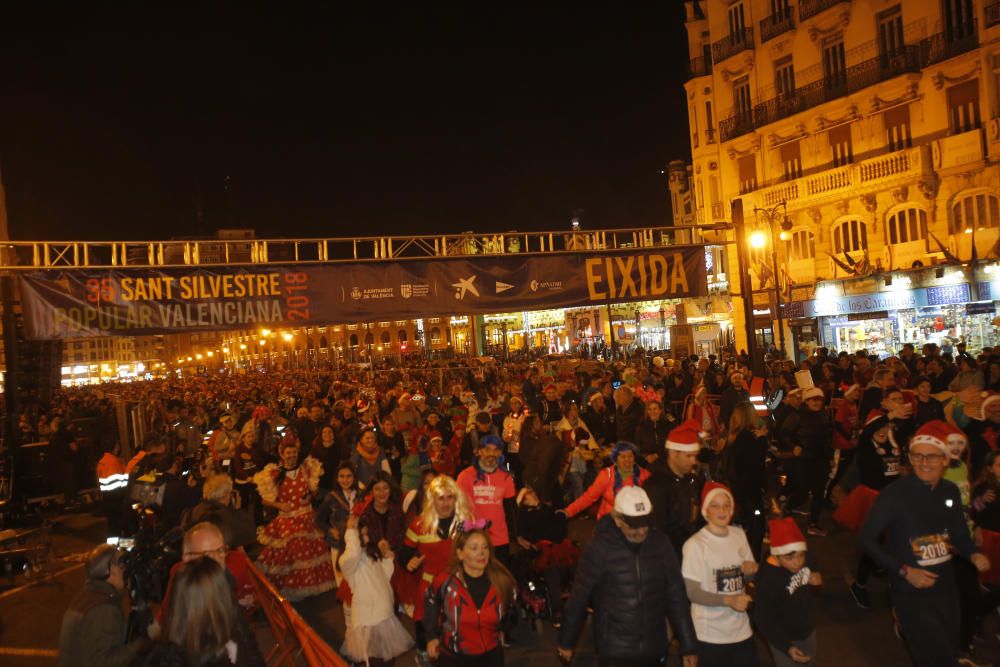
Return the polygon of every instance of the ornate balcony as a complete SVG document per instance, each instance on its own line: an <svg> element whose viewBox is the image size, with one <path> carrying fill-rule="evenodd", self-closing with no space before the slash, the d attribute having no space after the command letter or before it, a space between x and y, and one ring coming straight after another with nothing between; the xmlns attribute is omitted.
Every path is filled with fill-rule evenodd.
<svg viewBox="0 0 1000 667"><path fill-rule="evenodd" d="M692 58L689 63L689 78L693 78L710 75L712 72L712 62L705 57L701 56L701 57Z"/></svg>
<svg viewBox="0 0 1000 667"><path fill-rule="evenodd" d="M799 87L790 95L780 95L755 106L750 113L738 113L720 122L720 133L723 143L758 128L810 109L818 105L861 90L875 84L909 72L919 72L921 65L921 50L915 46L904 46L897 54L877 56L848 68L839 78L823 78Z"/></svg>
<svg viewBox="0 0 1000 667"><path fill-rule="evenodd" d="M728 36L721 39L712 44L712 54L713 64L717 64L722 61L745 50L753 49L754 45L753 38L753 28L748 27L740 31L731 32Z"/></svg>
<svg viewBox="0 0 1000 667"><path fill-rule="evenodd" d="M969 24L960 25L948 31L935 34L928 38L921 41L921 57L924 67L935 64L972 50L979 46L977 26L977 22L974 20Z"/></svg>
<svg viewBox="0 0 1000 667"><path fill-rule="evenodd" d="M795 26L792 9L788 9L784 14L776 15L772 15L760 21L760 28L761 44L786 32L794 29Z"/></svg>
<svg viewBox="0 0 1000 667"><path fill-rule="evenodd" d="M755 206L764 208L785 202L791 207L801 200L801 205L813 205L817 200L830 196L861 194L898 186L917 179L929 173L931 166L931 146L922 146L893 152L839 168L825 170L821 172L759 190L752 195Z"/></svg>
<svg viewBox="0 0 1000 667"><path fill-rule="evenodd" d="M850 5L850 0L799 0L799 17L800 21L805 21L832 7L842 4Z"/></svg>

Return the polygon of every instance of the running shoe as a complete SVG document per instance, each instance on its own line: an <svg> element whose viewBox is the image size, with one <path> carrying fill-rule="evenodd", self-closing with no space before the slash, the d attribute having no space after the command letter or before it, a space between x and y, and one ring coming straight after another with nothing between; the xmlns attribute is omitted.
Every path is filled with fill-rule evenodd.
<svg viewBox="0 0 1000 667"><path fill-rule="evenodd" d="M869 594L865 587L862 586L856 582L853 582L850 587L850 591L854 600L859 607L863 609L872 609L872 604Z"/></svg>

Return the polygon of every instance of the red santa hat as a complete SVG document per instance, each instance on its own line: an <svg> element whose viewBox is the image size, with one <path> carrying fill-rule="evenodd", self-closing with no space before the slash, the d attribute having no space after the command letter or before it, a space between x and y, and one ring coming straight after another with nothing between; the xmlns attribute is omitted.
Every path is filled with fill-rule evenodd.
<svg viewBox="0 0 1000 667"><path fill-rule="evenodd" d="M870 425L877 420L882 419L886 417L886 413L879 409L872 409L868 414L865 419L864 426L866 427Z"/></svg>
<svg viewBox="0 0 1000 667"><path fill-rule="evenodd" d="M428 435L428 441L431 442L435 440L443 441L443 437L441 433L435 430L436 431L431 431Z"/></svg>
<svg viewBox="0 0 1000 667"><path fill-rule="evenodd" d="M712 481L706 484L703 488L701 496L701 512L703 517L707 518L707 508L712 499L720 495L728 496L731 504L735 505L733 496L729 488L721 483Z"/></svg>
<svg viewBox="0 0 1000 667"><path fill-rule="evenodd" d="M950 451L947 443L951 428L946 422L939 420L933 420L926 423L919 428L913 437L910 443L910 450L917 445L926 444L935 446L944 454L950 457Z"/></svg>
<svg viewBox="0 0 1000 667"><path fill-rule="evenodd" d="M789 517L774 519L769 522L770 548L771 554L778 556L807 550L807 543L800 529L793 518Z"/></svg>
<svg viewBox="0 0 1000 667"><path fill-rule="evenodd" d="M669 450L684 452L699 452L701 447L700 444L700 425L697 420L691 419L684 422L675 428L668 434L665 447Z"/></svg>
<svg viewBox="0 0 1000 667"><path fill-rule="evenodd" d="M843 398L848 400L852 400L857 394L860 390L860 385L856 383L849 386L842 385L842 390Z"/></svg>

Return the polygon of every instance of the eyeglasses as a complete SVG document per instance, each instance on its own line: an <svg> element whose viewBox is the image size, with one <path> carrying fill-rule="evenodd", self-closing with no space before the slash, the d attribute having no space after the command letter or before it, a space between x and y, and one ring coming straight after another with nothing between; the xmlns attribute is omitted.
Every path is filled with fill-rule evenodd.
<svg viewBox="0 0 1000 667"><path fill-rule="evenodd" d="M224 545L215 549L200 551L194 551L184 552L183 556L192 559L203 557L212 557L214 556L225 557L228 551L227 547Z"/></svg>
<svg viewBox="0 0 1000 667"><path fill-rule="evenodd" d="M937 463L943 461L946 457L942 454L936 453L928 454L911 453L909 455L910 460L915 463L921 463L925 462L930 463Z"/></svg>

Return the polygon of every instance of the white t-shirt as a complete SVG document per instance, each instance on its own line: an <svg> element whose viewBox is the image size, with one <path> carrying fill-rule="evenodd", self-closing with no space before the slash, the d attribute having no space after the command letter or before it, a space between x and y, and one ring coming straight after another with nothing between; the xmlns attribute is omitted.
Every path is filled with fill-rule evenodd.
<svg viewBox="0 0 1000 667"><path fill-rule="evenodd" d="M746 589L741 564L754 559L744 531L737 526L730 526L726 536L717 536L710 532L706 526L689 538L683 546L682 575L685 579L699 582L702 590L712 594L731 595L743 593ZM727 606L707 606L692 602L691 607L692 620L699 640L707 643L726 644L741 642L753 636L749 616L746 612L738 612Z"/></svg>

